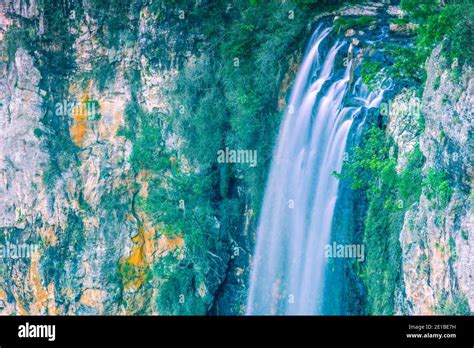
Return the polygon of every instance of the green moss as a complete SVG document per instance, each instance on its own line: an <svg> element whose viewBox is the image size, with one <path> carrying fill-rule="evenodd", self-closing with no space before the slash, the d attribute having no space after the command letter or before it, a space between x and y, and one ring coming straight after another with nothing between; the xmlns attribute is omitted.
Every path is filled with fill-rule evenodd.
<svg viewBox="0 0 474 348"><path fill-rule="evenodd" d="M417 120L418 127L417 132L418 135L423 133L424 132L426 127L426 123L425 119L421 114L420 116Z"/></svg>
<svg viewBox="0 0 474 348"><path fill-rule="evenodd" d="M420 196L422 192L422 183L423 177L422 172L422 168L425 162L425 158L418 145L412 152L407 155L407 164L403 171L399 174L398 189L401 197L407 205L411 205L411 204L419 201Z"/></svg>
<svg viewBox="0 0 474 348"><path fill-rule="evenodd" d="M33 132L36 137L39 138L42 136L43 132L42 133L41 129L37 128L35 128Z"/></svg>
<svg viewBox="0 0 474 348"><path fill-rule="evenodd" d="M36 28L29 26L25 28L19 28L15 26L11 26L6 32L4 38L6 45L7 54L9 62L14 62L16 52L20 47L25 49L31 52L35 44L37 36L36 33Z"/></svg>
<svg viewBox="0 0 474 348"><path fill-rule="evenodd" d="M61 174L61 172L59 168L55 162L50 162L52 163L48 164L43 173L42 179L43 183L43 184L47 189L51 189L55 187L56 180L58 179Z"/></svg>
<svg viewBox="0 0 474 348"><path fill-rule="evenodd" d="M456 261L458 256L456 250L456 245L453 237L451 235L449 238L449 247L450 255L454 262L455 261Z"/></svg>
<svg viewBox="0 0 474 348"><path fill-rule="evenodd" d="M406 18L392 18L391 20L390 18L390 23L395 24L401 26L403 26L409 23L409 20Z"/></svg>
<svg viewBox="0 0 474 348"><path fill-rule="evenodd" d="M92 77L97 81L97 85L99 92L103 92L106 87L115 76L115 70L114 65L105 59L98 62L95 66L92 73Z"/></svg>
<svg viewBox="0 0 474 348"><path fill-rule="evenodd" d="M437 304L434 309L435 313L441 315L470 315L470 310L467 298L463 293L458 294L455 293L450 295L448 293L444 292L439 296L439 300Z"/></svg>
<svg viewBox="0 0 474 348"><path fill-rule="evenodd" d="M441 77L439 76L437 76L433 82L433 83L432 87L435 91L439 89Z"/></svg>
<svg viewBox="0 0 474 348"><path fill-rule="evenodd" d="M201 298L197 293L196 285L196 273L191 269L177 269L160 287L160 295L157 299L157 308L159 313L163 315L205 315L209 304L209 299L205 297Z"/></svg>

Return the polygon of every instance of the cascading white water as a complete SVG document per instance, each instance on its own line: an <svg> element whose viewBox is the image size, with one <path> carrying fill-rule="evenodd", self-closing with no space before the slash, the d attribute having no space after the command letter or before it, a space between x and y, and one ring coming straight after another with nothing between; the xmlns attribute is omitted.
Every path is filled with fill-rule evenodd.
<svg viewBox="0 0 474 348"><path fill-rule="evenodd" d="M325 263L324 246L329 243L334 208L336 203L339 182L331 173L341 171L347 137L355 115L365 107L377 106L380 95L362 93L358 98L365 100L361 107L343 107L343 100L350 82L351 65L346 66L342 78L333 81L335 62L338 52L347 45L337 41L328 51L322 63L320 55L320 46L330 33L330 28L322 29L318 28L312 38L304 60L297 74L290 99L280 131L268 180L257 232L257 237L247 301L246 314L320 314Z"/></svg>

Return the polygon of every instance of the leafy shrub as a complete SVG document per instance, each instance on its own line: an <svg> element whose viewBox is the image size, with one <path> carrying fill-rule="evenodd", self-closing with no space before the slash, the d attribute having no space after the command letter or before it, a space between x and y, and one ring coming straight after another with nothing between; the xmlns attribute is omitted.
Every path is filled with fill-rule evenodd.
<svg viewBox="0 0 474 348"><path fill-rule="evenodd" d="M448 181L444 172L431 168L428 171L423 184L424 191L427 198L435 202L436 205L440 208L444 208L448 204L452 194L453 190Z"/></svg>
<svg viewBox="0 0 474 348"><path fill-rule="evenodd" d="M343 32L348 30L349 29L358 29L373 24L376 20L377 22L377 18L370 16L359 16L355 17L339 17L335 22L335 30L338 32Z"/></svg>
<svg viewBox="0 0 474 348"><path fill-rule="evenodd" d="M407 164L404 170L398 175L396 168L398 158L389 156L391 145L384 132L377 127L373 126L367 132L361 144L355 148L348 161L344 163L342 173L337 176L350 180L353 189L360 190L365 193L368 202L367 217L365 223L363 241L366 246L367 254L366 261L362 268L360 273L367 290L367 306L364 310L370 314L394 314L395 308L395 290L400 280L401 268L401 248L399 244L399 235L404 222L404 213L409 206L418 201L421 193L422 169L425 159L418 146L407 157Z"/></svg>
<svg viewBox="0 0 474 348"><path fill-rule="evenodd" d="M362 61L361 69L361 73L362 79L366 86L370 87L370 89L374 85L376 80L379 73L383 68L383 64L379 61L375 60L373 60L367 57L367 58Z"/></svg>
<svg viewBox="0 0 474 348"><path fill-rule="evenodd" d="M400 5L403 10L408 12L416 21L424 21L427 17L431 15L439 9L439 0L401 0Z"/></svg>
<svg viewBox="0 0 474 348"><path fill-rule="evenodd" d="M405 168L400 174L398 185L401 198L409 204L419 201L420 196L422 191L422 185L421 185L423 178L422 169L425 159L418 145L408 156L408 160L407 164Z"/></svg>
<svg viewBox="0 0 474 348"><path fill-rule="evenodd" d="M436 314L447 315L467 315L471 314L468 301L464 294L452 294L450 297L448 293L445 292L441 295L437 305L436 305L434 309Z"/></svg>
<svg viewBox="0 0 474 348"><path fill-rule="evenodd" d="M424 66L434 47L442 43L443 49L442 53L447 59L448 64L458 63L453 65L453 73L455 77L459 75L459 67L466 63L472 66L474 54L474 46L472 42L472 34L474 30L474 4L470 1L459 1L443 5L437 0L401 0L400 6L408 13L408 17L393 19L392 22L403 25L410 21L418 24L413 43L402 47L388 43L383 43L383 49L391 58L393 64L386 67L386 73L393 78L409 82L414 85L422 85L426 79L426 73ZM372 81L373 75L369 69L364 72L366 80ZM435 90L440 86L435 84Z"/></svg>

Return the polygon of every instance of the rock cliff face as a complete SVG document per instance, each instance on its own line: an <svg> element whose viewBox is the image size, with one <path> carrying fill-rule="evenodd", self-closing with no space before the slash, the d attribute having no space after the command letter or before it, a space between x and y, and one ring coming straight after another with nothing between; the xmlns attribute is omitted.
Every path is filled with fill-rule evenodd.
<svg viewBox="0 0 474 348"><path fill-rule="evenodd" d="M402 253L402 286L398 311L403 314L427 314L468 312L473 306L473 284L474 274L472 246L473 231L471 199L472 185L473 141L472 137L473 83L472 68L465 65L460 76L454 77L452 68L440 54L442 46L438 46L432 53L426 64L427 79L421 100L414 95L414 91L407 90L395 97L389 117L388 133L393 137L399 150L398 170L402 170L406 163L406 154L411 151L418 145L426 160L423 169L423 176L432 176L436 173L444 173L451 191L444 203L440 197L444 193L439 191L432 196L424 189L418 202L414 203L406 212L400 238ZM424 121L424 129L421 134L416 134L421 116Z"/></svg>
<svg viewBox="0 0 474 348"><path fill-rule="evenodd" d="M146 185L141 181L147 174L142 172L137 178L131 173L129 160L132 144L125 137L116 135L119 128L124 125L124 110L131 97L131 82L125 76L131 65L142 71L139 80L142 84L141 96L144 109L166 112L169 105L162 93L169 88L173 68L156 71L149 67L138 46L111 48L104 47L97 39L98 23L86 13L69 30L76 33L73 44L75 73L68 76L64 89L59 93L43 81L51 78L54 85L55 71L41 71L45 57L41 51L17 47L12 61L6 57L7 43L2 41L4 58L1 63L0 108L1 138L0 146L1 238L4 245L32 245L31 254L21 258L4 258L1 263L0 294L2 314L96 314L157 313L152 301L154 288L141 286L144 281L144 265L171 252L178 252L184 245L179 239L169 239L147 220L146 214L133 208L135 196L146 195ZM2 11L2 30L7 31L9 25L23 27L27 18L37 25L47 26L34 1L6 2ZM100 90L97 82L81 77L93 69L93 63L101 58L115 68L114 80ZM69 154L67 144L51 156L48 144L54 136L68 138L74 145L74 151ZM67 127L61 135L43 122L47 113L53 112L52 117ZM143 38L152 28L146 25L147 11L146 6L140 11L139 35ZM120 266L128 262L133 263L139 270L128 279ZM54 173L58 161L65 161L67 157L69 165L59 173ZM48 100L54 109L45 110ZM6 15L14 19L8 21Z"/></svg>
<svg viewBox="0 0 474 348"><path fill-rule="evenodd" d="M188 121L185 106L177 96L178 78L187 75L211 58L196 50L201 39L200 33L186 32L181 20L188 12L153 2L127 0L125 13L115 13L94 0L64 1L54 9L47 1L7 0L0 4L0 246L0 314L238 314L243 312L251 251L250 242L255 229L257 207L251 205L255 193L242 183L242 173L226 166L212 172L206 202L191 210L178 196L176 205L180 217L185 215L209 228L200 233L216 243L215 249L202 250L180 231L170 231L144 202L151 200L173 201L174 197L156 195L156 188L170 189L169 179L205 175L206 165L188 160L183 149L184 137L177 126ZM422 98L414 99L414 90L402 90L391 102L387 132L398 152L397 170L401 173L407 164L409 153L418 146L426 159L422 175L431 180L415 203L407 208L400 236L402 277L397 291L396 312L402 314L465 313L474 307L473 266L472 186L473 140L473 84L472 67L464 66L460 76L455 76L436 47L426 65L427 79ZM382 4L370 3L359 6L346 6L339 12L325 12L344 16L374 16ZM152 168L135 165L139 161L157 162L164 151L170 166L158 175ZM275 75L284 76L279 83L286 94L297 65L291 63L286 76L281 66L273 67ZM141 154L137 150L140 139L162 138L156 147L164 150ZM199 75L194 90L185 90L201 101L203 91L214 88ZM209 126L203 132L213 133L215 114L226 108L209 100ZM301 58L301 48L285 47L289 56ZM131 104L138 108L143 119L130 119ZM178 273L188 277L169 285L168 278ZM146 115L159 115L159 127L155 125ZM247 96L237 95L242 106L250 104ZM283 96L275 96L275 105L284 106ZM156 136L147 138L146 129L157 130ZM187 309L162 310L178 304ZM256 177L265 177L265 170L259 167ZM398 6L388 6L389 11L399 14ZM444 190L441 196L432 193L434 188ZM207 263L196 260L198 253ZM186 193L195 194L194 185ZM314 17L304 27L314 24ZM233 125L223 122L226 129Z"/></svg>

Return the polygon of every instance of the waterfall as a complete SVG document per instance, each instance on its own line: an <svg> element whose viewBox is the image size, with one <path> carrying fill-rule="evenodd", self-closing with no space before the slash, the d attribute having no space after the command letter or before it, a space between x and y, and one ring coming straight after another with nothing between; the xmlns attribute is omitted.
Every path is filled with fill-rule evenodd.
<svg viewBox="0 0 474 348"><path fill-rule="evenodd" d="M342 68L337 69L336 58L348 46L346 42L337 41L329 48L323 60L320 52L322 43L329 40L330 28L319 28L314 33L296 77L280 130L268 179L258 226L246 310L246 314L321 314L322 294L326 261L323 248L329 243L334 208L338 197L338 181L331 173L340 172L344 157L346 141L355 116L366 108L377 106L382 94L367 93L367 89L359 88L357 99L362 101L362 105L345 107L343 101L348 93L351 77L351 63Z"/></svg>

